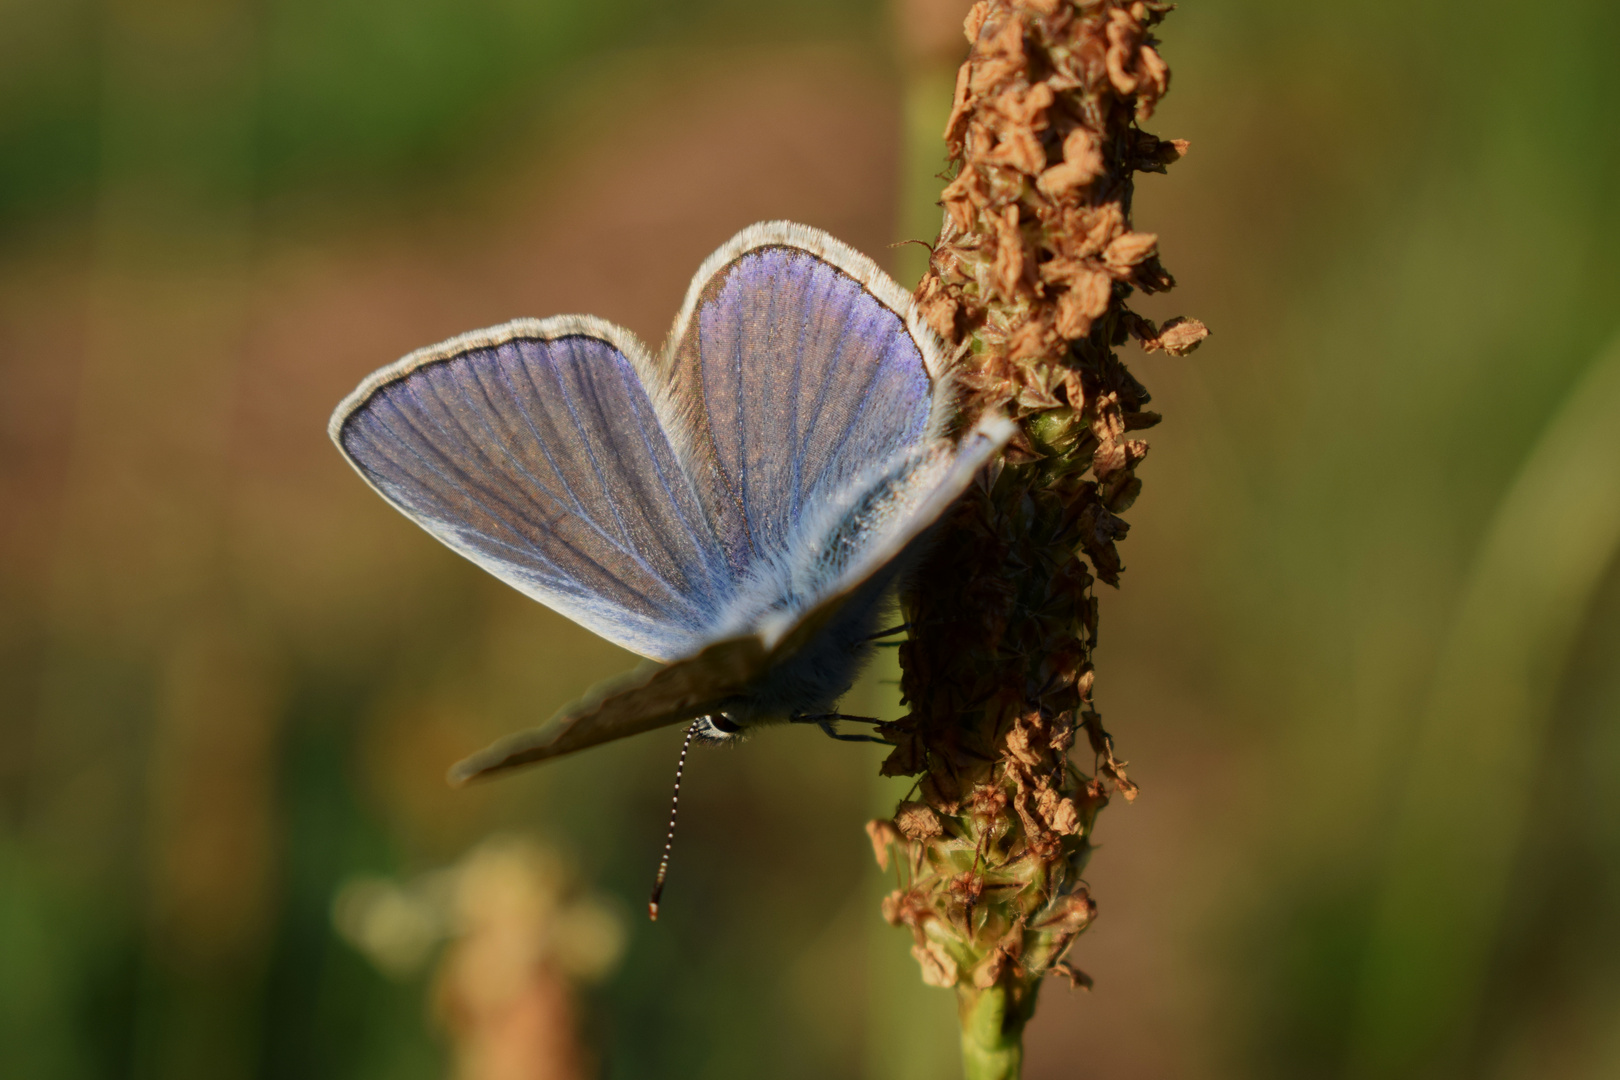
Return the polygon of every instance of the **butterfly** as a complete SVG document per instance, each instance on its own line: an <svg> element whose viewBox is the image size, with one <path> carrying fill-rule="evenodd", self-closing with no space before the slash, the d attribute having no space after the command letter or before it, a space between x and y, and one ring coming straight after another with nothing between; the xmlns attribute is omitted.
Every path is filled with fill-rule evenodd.
<svg viewBox="0 0 1620 1080"><path fill-rule="evenodd" d="M745 228L702 263L658 359L630 331L590 316L513 321L425 348L371 374L336 408L328 432L349 463L383 498L447 546L527 595L648 661L629 674L601 685L536 728L507 737L450 770L455 783L688 720L704 739L724 740L767 722L816 722L832 735L831 712L869 654L891 589L914 561L921 537L1011 438L1011 422L987 415L958 439L946 437L955 402L942 342L917 314L907 293L866 257L820 230L774 221Z"/></svg>

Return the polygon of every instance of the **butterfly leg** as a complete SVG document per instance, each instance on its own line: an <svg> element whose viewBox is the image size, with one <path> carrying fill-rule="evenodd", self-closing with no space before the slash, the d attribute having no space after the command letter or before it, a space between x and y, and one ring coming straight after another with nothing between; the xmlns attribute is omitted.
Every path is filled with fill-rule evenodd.
<svg viewBox="0 0 1620 1080"><path fill-rule="evenodd" d="M840 733L835 729L833 721L823 720L817 725L825 734L834 739L841 741L878 743L885 745L892 745L885 740L875 736L868 735L846 734Z"/></svg>
<svg viewBox="0 0 1620 1080"><path fill-rule="evenodd" d="M794 716L789 719L791 723L814 724L828 736L840 741L879 743L885 745L894 745L887 740L871 735L861 735L845 734L838 732L835 725L838 720L845 720L873 724L882 723L878 719L837 713L830 713L807 716Z"/></svg>
<svg viewBox="0 0 1620 1080"><path fill-rule="evenodd" d="M876 647L883 648L896 648L905 642L895 641L883 642L876 640L913 629L920 625L938 625L945 622L954 622L960 620L948 619L931 619L920 623L906 622L891 628L867 636L864 641L876 643Z"/></svg>
<svg viewBox="0 0 1620 1080"><path fill-rule="evenodd" d="M844 720L875 725L884 723L877 718L832 712L817 714L798 714L790 717L790 722L797 723L821 724L825 722Z"/></svg>

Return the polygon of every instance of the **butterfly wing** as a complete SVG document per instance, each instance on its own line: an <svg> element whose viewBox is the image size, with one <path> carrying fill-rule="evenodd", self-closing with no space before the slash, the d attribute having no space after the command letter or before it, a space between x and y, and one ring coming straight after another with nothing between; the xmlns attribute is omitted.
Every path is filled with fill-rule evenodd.
<svg viewBox="0 0 1620 1080"><path fill-rule="evenodd" d="M804 523L803 553L787 572L817 597L807 608L769 620L758 631L712 643L696 655L666 665L648 664L626 677L603 684L537 728L509 736L454 766L449 777L457 784L662 726L726 710L727 705L762 692L761 684L805 654L826 646L845 607L885 588L902 552L936 521L1010 438L1014 425L1000 417L984 418L957 446L941 439L902 451L859 476L852 490ZM832 642L837 649L852 643Z"/></svg>
<svg viewBox="0 0 1620 1080"><path fill-rule="evenodd" d="M668 665L646 663L627 675L604 682L536 728L509 735L451 768L448 779L455 785L627 736L722 711L727 703L735 701L764 672L769 662L769 651L757 634L712 643L696 654Z"/></svg>
<svg viewBox="0 0 1620 1080"><path fill-rule="evenodd" d="M723 550L673 449L642 374L652 371L644 350L631 334L599 320L572 316L540 321L522 320L424 349L370 376L335 412L328 429L341 451L372 488L437 538L502 580L617 644L654 659L667 659L699 649L733 588Z"/></svg>
<svg viewBox="0 0 1620 1080"><path fill-rule="evenodd" d="M937 433L944 410L937 383L943 367L938 339L912 312L910 298L870 260L818 230L779 221L750 227L714 254L697 273L671 336L663 366L670 380L669 396L683 419L681 450L737 577L761 560L781 555L806 513L852 481L861 470Z"/></svg>
<svg viewBox="0 0 1620 1080"><path fill-rule="evenodd" d="M810 599L803 607L783 612L761 628L775 658L784 649L803 649L848 599L876 584L886 588L905 551L942 515L1004 447L1016 429L1011 421L996 414L983 417L958 444L942 439L911 448L869 468L844 495L801 524L801 535L794 547L797 554L787 570L793 593Z"/></svg>

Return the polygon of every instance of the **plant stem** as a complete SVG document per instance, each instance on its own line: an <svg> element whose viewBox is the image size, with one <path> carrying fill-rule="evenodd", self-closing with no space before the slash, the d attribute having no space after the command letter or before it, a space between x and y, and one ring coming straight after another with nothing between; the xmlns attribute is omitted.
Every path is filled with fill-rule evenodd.
<svg viewBox="0 0 1620 1080"><path fill-rule="evenodd" d="M1498 507L1461 596L1459 611L1442 646L1430 699L1403 752L1411 771L1397 806L1381 895L1373 909L1347 1076L1360 1078L1407 1077L1434 1070L1430 1062L1461 1054L1484 1011L1492 952L1514 917L1514 865L1521 858L1535 790L1523 778L1545 749L1565 667L1591 603L1620 544L1620 345L1618 338L1576 384L1532 451ZM1537 536L1536 558L1525 559L1523 537Z"/></svg>
<svg viewBox="0 0 1620 1080"><path fill-rule="evenodd" d="M983 990L969 986L958 986L958 1007L961 1030L961 1048L965 1080L1015 1080L1021 1073L1023 1052L1022 1039L1024 1027L1034 1010L1035 992L1016 994L1007 985L999 984Z"/></svg>

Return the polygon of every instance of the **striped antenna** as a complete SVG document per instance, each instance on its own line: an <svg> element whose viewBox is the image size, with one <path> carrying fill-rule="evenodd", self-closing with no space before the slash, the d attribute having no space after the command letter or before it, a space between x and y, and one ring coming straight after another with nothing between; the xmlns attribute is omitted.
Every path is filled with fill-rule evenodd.
<svg viewBox="0 0 1620 1080"><path fill-rule="evenodd" d="M666 841L648 906L649 918L655 922L658 917L661 897L665 883L670 860L677 819L680 787L685 763L689 749L704 721L700 718L689 726L679 756L675 778Z"/></svg>

